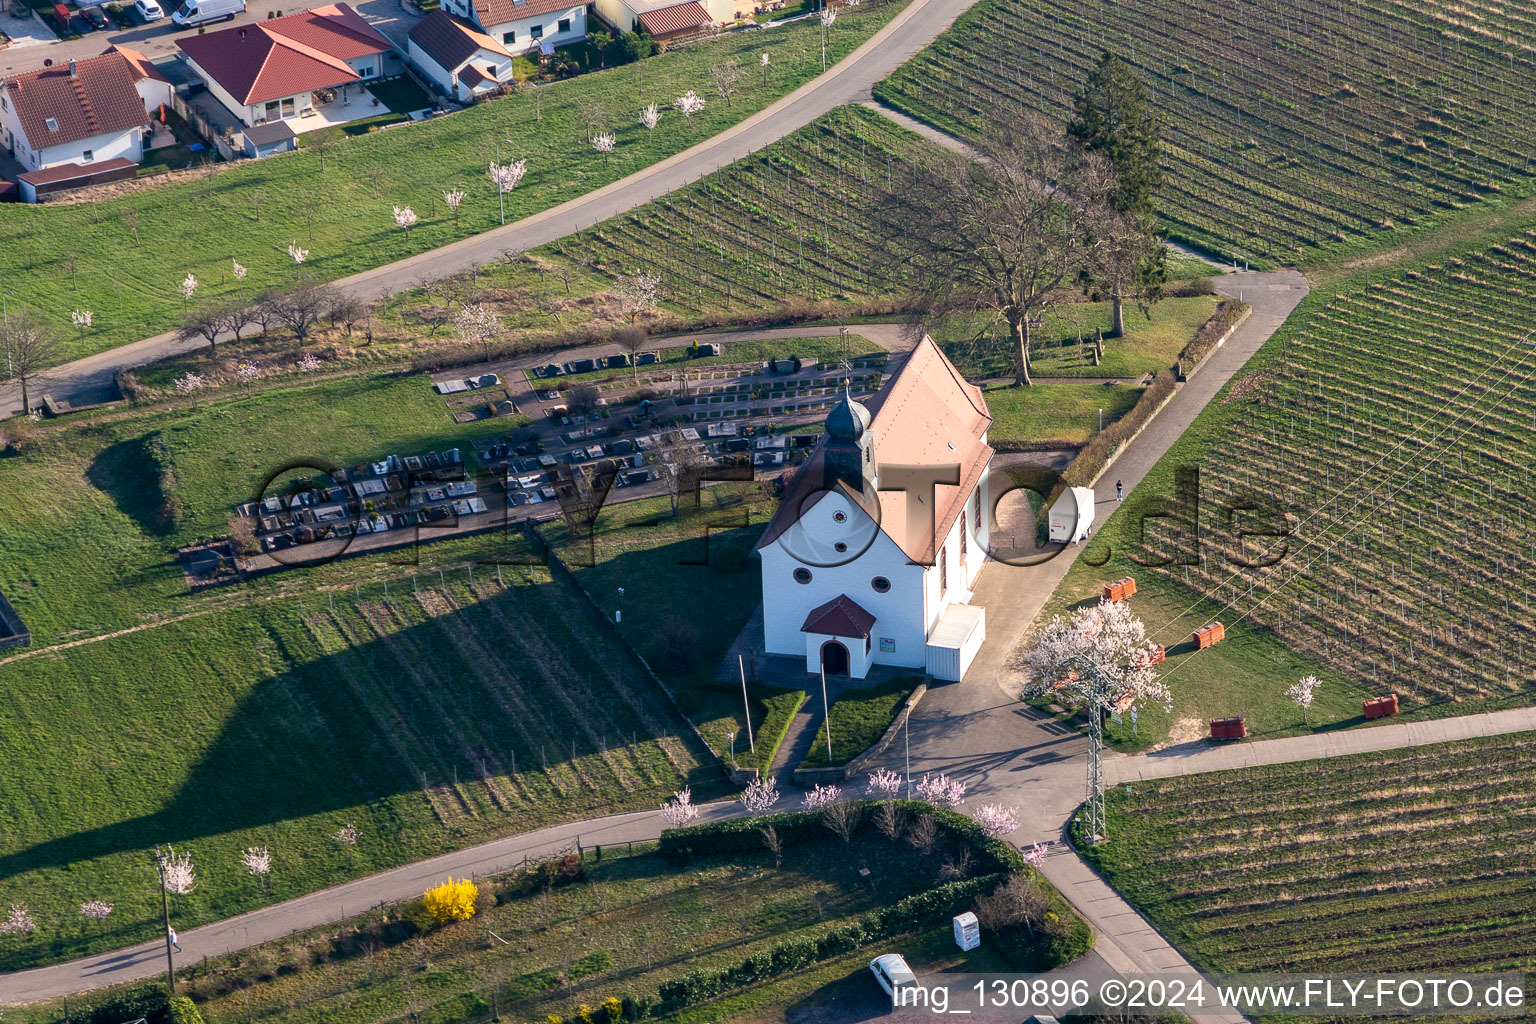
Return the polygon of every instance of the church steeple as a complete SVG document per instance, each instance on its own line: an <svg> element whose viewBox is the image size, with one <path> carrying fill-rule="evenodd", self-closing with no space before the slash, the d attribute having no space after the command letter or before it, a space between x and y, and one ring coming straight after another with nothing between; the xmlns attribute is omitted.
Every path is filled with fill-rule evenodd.
<svg viewBox="0 0 1536 1024"><path fill-rule="evenodd" d="M875 462L873 456L874 437L871 429L872 417L867 408L852 397L850 383L845 377L843 398L827 416L824 463L825 469L824 487L831 490L840 480L859 493L867 493L878 489Z"/></svg>

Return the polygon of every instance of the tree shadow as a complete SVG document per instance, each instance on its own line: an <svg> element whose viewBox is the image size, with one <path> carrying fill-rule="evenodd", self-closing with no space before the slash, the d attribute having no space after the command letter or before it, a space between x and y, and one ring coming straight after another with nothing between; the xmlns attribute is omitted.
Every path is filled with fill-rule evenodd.
<svg viewBox="0 0 1536 1024"><path fill-rule="evenodd" d="M119 511L133 521L145 535L153 537L165 536L171 532L172 524L162 518L164 499L158 483L160 473L148 447L150 434L111 444L98 452L87 468L85 476L92 485L112 499Z"/></svg>
<svg viewBox="0 0 1536 1024"><path fill-rule="evenodd" d="M518 782L504 782L506 792L532 792L540 802L560 800L576 817L611 810L615 789L602 754L664 735L691 750L699 765L682 784L707 785L719 777L718 768L639 666L596 635L597 616L558 592L539 604L523 586L317 658L303 633L363 629L365 611L337 601L337 613L313 612L301 623L298 609L271 609L255 622L273 663L287 666L255 684L217 729L217 735L187 771L165 766L167 799L157 811L42 842L0 856L0 877L68 866L98 858L364 807L414 792L451 821L498 809L491 780L505 780L516 769ZM117 751L103 751L101 772L130 781L135 773L154 779L158 751L179 740L163 718L188 717L184 742L196 744L196 693L184 692L128 715L105 710L102 724L129 737ZM220 660L205 660L168 637L160 665L139 666L140 677L218 671ZM105 663L129 654L146 657L142 643L115 650L112 640L93 646ZM551 772L592 782L573 794L558 792L547 781ZM505 811L510 831L530 808L513 801ZM387 614L387 603L363 601L366 615ZM210 649L249 637L227 633L209 642ZM395 605L415 604L408 592ZM568 763L585 758L579 770Z"/></svg>

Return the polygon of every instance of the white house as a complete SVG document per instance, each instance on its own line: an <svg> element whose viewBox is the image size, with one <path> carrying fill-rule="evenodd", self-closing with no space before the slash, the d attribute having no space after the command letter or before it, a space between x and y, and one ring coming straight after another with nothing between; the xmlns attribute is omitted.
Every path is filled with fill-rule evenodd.
<svg viewBox="0 0 1536 1024"><path fill-rule="evenodd" d="M7 148L27 172L78 164L82 171L110 160L124 160L137 164L143 159L144 127L171 99L171 84L140 52L114 46L101 55L7 78L0 89L0 130Z"/></svg>
<svg viewBox="0 0 1536 1024"><path fill-rule="evenodd" d="M666 41L699 35L734 22L735 0L616 0L596 0L594 7L600 17L621 32L644 31L655 39Z"/></svg>
<svg viewBox="0 0 1536 1024"><path fill-rule="evenodd" d="M441 9L471 22L513 55L562 46L585 39L587 32L587 5L566 0L442 0Z"/></svg>
<svg viewBox="0 0 1536 1024"><path fill-rule="evenodd" d="M988 471L993 451L986 441L991 419L981 390L968 382L926 336L866 408L848 395L828 415L825 438L799 470L757 547L761 557L766 652L805 658L806 671L863 677L873 664L925 670L940 679L961 679L985 636L985 610L969 606L972 585L985 562L990 533Z"/></svg>
<svg viewBox="0 0 1536 1024"><path fill-rule="evenodd" d="M512 79L512 54L495 39L482 32L472 23L439 9L426 16L409 31L407 42L407 56L417 68L445 94L462 103L467 103Z"/></svg>
<svg viewBox="0 0 1536 1024"><path fill-rule="evenodd" d="M176 40L188 64L206 82L209 92L248 127L302 116L314 106L313 93L321 89L339 91L400 72L400 59L391 43L345 2L258 22Z"/></svg>

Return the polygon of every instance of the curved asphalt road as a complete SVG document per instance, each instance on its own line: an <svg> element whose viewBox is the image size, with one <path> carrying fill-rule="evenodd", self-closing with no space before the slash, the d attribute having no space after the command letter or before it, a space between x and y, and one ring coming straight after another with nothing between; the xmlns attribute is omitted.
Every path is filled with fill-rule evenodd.
<svg viewBox="0 0 1536 1024"><path fill-rule="evenodd" d="M832 68L738 125L624 179L522 220L337 282L342 288L370 300L500 259L504 250L530 250L654 200L777 141L837 107L870 99L872 87L941 33L976 0L913 0L882 29ZM83 405L109 388L116 372L203 347L203 342L180 342L170 332L66 364L52 371L45 382L31 389L35 400L45 392ZM20 412L19 387L0 387L0 420Z"/></svg>

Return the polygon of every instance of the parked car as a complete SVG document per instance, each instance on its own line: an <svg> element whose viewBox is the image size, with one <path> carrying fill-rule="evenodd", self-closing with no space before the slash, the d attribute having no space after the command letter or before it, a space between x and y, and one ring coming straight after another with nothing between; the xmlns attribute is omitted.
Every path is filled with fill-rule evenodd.
<svg viewBox="0 0 1536 1024"><path fill-rule="evenodd" d="M216 21L234 18L246 10L246 0L185 0L172 15L172 21L178 25L189 27Z"/></svg>
<svg viewBox="0 0 1536 1024"><path fill-rule="evenodd" d="M157 0L133 0L133 9L138 18L145 23L157 21L165 17L164 11Z"/></svg>
<svg viewBox="0 0 1536 1024"><path fill-rule="evenodd" d="M88 6L81 9L81 14L93 29L102 30L108 28L109 24L107 17L99 7Z"/></svg>
<svg viewBox="0 0 1536 1024"><path fill-rule="evenodd" d="M915 976L901 954L889 953L874 958L870 963L870 969L878 983L887 995L894 997L895 991L898 986L915 982Z"/></svg>

